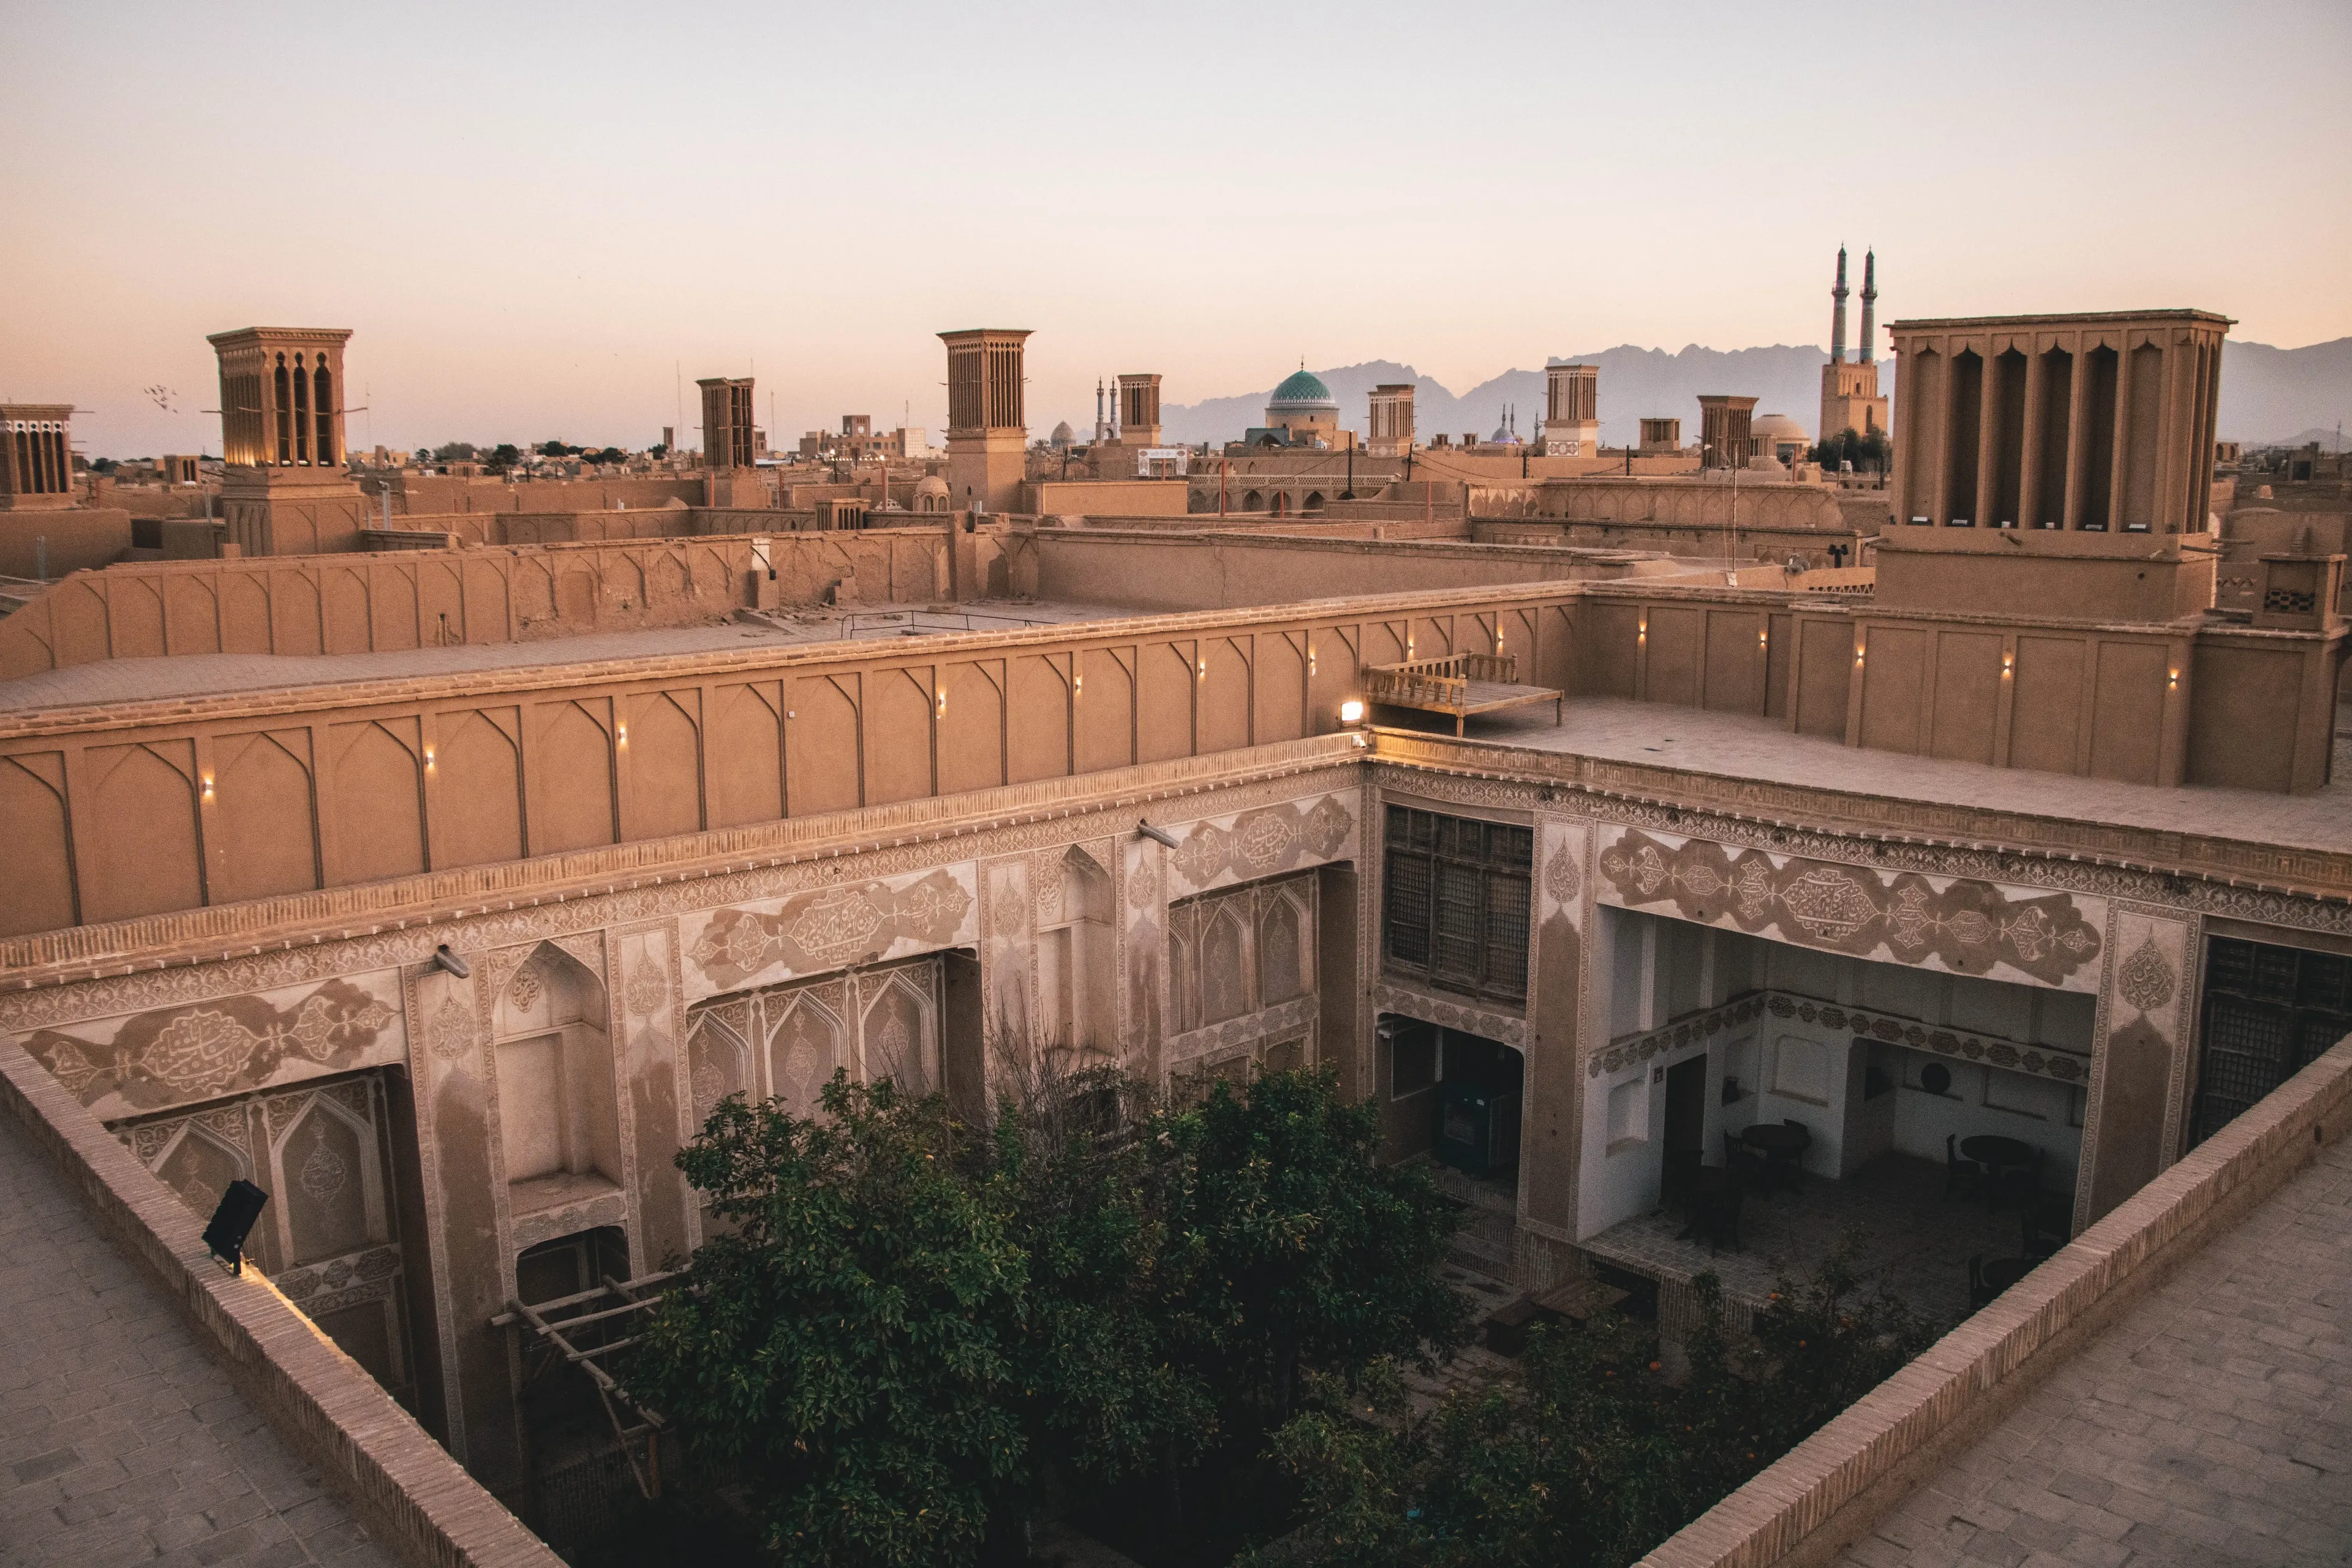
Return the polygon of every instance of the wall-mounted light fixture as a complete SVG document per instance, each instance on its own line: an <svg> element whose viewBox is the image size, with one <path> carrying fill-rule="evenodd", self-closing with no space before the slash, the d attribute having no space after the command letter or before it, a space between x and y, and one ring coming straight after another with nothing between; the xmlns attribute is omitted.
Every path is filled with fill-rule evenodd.
<svg viewBox="0 0 2352 1568"><path fill-rule="evenodd" d="M2013 679L2014 652L2005 651L2002 656L2001 676L2003 679Z"/></svg>
<svg viewBox="0 0 2352 1568"><path fill-rule="evenodd" d="M1342 724L1352 726L1360 723L1364 720L1366 710L1364 702L1360 699L1350 698L1341 703L1339 710L1339 715Z"/></svg>
<svg viewBox="0 0 2352 1568"><path fill-rule="evenodd" d="M1863 643L1857 642L1854 648L1854 665L1858 668L1864 666L1865 655L1865 648Z"/></svg>
<svg viewBox="0 0 2352 1568"><path fill-rule="evenodd" d="M628 731L625 722L621 722L616 727L616 736L618 744L625 749L628 742Z"/></svg>
<svg viewBox="0 0 2352 1568"><path fill-rule="evenodd" d="M1644 612L1637 619L1637 645L1645 645L1647 629L1647 616Z"/></svg>
<svg viewBox="0 0 2352 1568"><path fill-rule="evenodd" d="M424 757L425 767L429 770L434 769L436 764L436 751L433 746L429 745L425 748Z"/></svg>
<svg viewBox="0 0 2352 1568"><path fill-rule="evenodd" d="M2168 690L2177 690L2179 683L2179 668L2168 668Z"/></svg>
<svg viewBox="0 0 2352 1568"><path fill-rule="evenodd" d="M1145 820L1139 819L1137 829L1139 836L1172 849L1179 847L1179 841L1164 829L1150 824Z"/></svg>
<svg viewBox="0 0 2352 1568"><path fill-rule="evenodd" d="M937 712L943 717L947 707L947 695L943 689L936 691L935 695Z"/></svg>
<svg viewBox="0 0 2352 1568"><path fill-rule="evenodd" d="M215 783L213 774L208 772L202 775L202 795L208 800L215 796Z"/></svg>

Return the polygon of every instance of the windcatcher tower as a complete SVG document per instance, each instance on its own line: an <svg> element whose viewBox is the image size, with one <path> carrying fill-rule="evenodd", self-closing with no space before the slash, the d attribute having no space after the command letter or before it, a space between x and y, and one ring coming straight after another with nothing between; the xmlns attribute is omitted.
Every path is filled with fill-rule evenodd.
<svg viewBox="0 0 2352 1568"><path fill-rule="evenodd" d="M1552 363L1547 366L1547 407L1542 427L1542 455L1554 457L1593 457L1599 452L1600 439L1597 415L1597 365Z"/></svg>
<svg viewBox="0 0 2352 1568"><path fill-rule="evenodd" d="M1415 432L1415 384L1380 384L1370 393L1370 426L1368 449L1370 456L1383 458L1405 457L1413 443Z"/></svg>
<svg viewBox="0 0 2352 1568"><path fill-rule="evenodd" d="M350 329L253 328L210 335L218 358L225 470L222 500L226 528L224 552L249 555L288 555L358 550L367 520L365 500L346 473L344 349Z"/></svg>
<svg viewBox="0 0 2352 1568"><path fill-rule="evenodd" d="M69 426L71 405L0 404L0 510L64 509L73 504Z"/></svg>
<svg viewBox="0 0 2352 1568"><path fill-rule="evenodd" d="M1014 508L1024 476L1025 341L1030 330L974 329L940 333L948 352L949 428L947 434L948 476L952 509L1005 512Z"/></svg>
<svg viewBox="0 0 2352 1568"><path fill-rule="evenodd" d="M1132 373L1117 376L1117 404L1119 425L1118 439L1124 444L1142 447L1156 447L1161 444L1160 398L1160 374Z"/></svg>
<svg viewBox="0 0 2352 1568"><path fill-rule="evenodd" d="M697 381L702 395L704 453L704 467L720 471L754 466L756 454L754 438L755 415L754 383L752 378L704 378Z"/></svg>

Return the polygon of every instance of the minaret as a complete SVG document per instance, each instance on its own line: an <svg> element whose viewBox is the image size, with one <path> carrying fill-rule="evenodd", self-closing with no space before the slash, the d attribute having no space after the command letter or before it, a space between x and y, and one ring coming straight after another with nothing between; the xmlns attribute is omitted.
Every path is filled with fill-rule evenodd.
<svg viewBox="0 0 2352 1568"><path fill-rule="evenodd" d="M1874 281L1874 251L1866 252L1864 282L1862 292L1861 334L1858 358L1861 363L1872 363L1874 359L1874 306L1877 296Z"/></svg>
<svg viewBox="0 0 2352 1568"><path fill-rule="evenodd" d="M1842 245L1838 254L1836 276L1832 294L1834 303L1832 342L1830 357L1832 363L1843 363L1845 358L1846 306L1849 291L1847 282L1847 252ZM1865 337L1870 329L1865 325Z"/></svg>

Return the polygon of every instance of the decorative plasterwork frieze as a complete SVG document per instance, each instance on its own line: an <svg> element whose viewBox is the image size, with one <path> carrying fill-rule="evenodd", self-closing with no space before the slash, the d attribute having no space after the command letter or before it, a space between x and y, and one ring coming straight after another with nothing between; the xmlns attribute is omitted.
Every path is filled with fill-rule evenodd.
<svg viewBox="0 0 2352 1568"><path fill-rule="evenodd" d="M592 934L605 927L679 916L845 885L853 886L982 858L1131 835L1137 797L1130 795L1070 812L890 845L843 850L703 876L474 911L337 940L321 941L0 993L0 1030L16 1030L302 983L356 971L424 963L445 942L462 953ZM1353 780L1352 765L1314 768L1219 787L1185 799L1190 810L1156 813L1171 825L1328 794L1335 782Z"/></svg>
<svg viewBox="0 0 2352 1568"><path fill-rule="evenodd" d="M627 1207L624 1194L617 1189L561 1205L514 1215L512 1250L519 1253L545 1241L600 1226L626 1227Z"/></svg>
<svg viewBox="0 0 2352 1568"><path fill-rule="evenodd" d="M2058 844L2008 848L1983 841L1997 824L1989 816L1973 824L1970 842L1954 842L1940 836L1970 825L1944 819L1963 808L1935 806L1937 835L1916 839L1885 836L1890 823L1797 826L1787 816L1738 814L1748 790L1772 787L1692 775L1676 778L1693 803L1625 796L1577 783L1468 773L1437 760L1415 766L1385 760L1370 764L1376 785L1427 798L1507 809L1576 814L1603 823L1653 829L1811 858L1867 862L1878 867L2140 900L2157 906L2284 927L2352 936L2352 900L2232 884L2217 877L2103 862L2093 856L2131 849L2150 855L2164 836L2087 824L2078 826L2099 841L2071 847ZM1575 762L1537 753L1496 752L1496 756ZM2334 858L2279 852L2294 859L2326 862ZM1817 823L1826 816L1817 803L1809 814ZM1394 738L1382 734L1382 750L1393 750Z"/></svg>
<svg viewBox="0 0 2352 1568"><path fill-rule="evenodd" d="M1222 1055L1232 1048L1304 1031L1313 1026L1319 1016L1318 997L1308 994L1236 1018L1171 1037L1167 1042L1166 1054L1171 1071L1204 1058Z"/></svg>
<svg viewBox="0 0 2352 1568"><path fill-rule="evenodd" d="M1597 1079L1658 1056L1702 1044L1726 1030L1760 1016L1766 998L1759 993L1636 1037L1632 1037L1591 1052L1587 1063L1587 1078Z"/></svg>
<svg viewBox="0 0 2352 1568"><path fill-rule="evenodd" d="M1374 984L1370 996L1377 1011L1394 1014L1500 1042L1525 1052L1528 1042L1528 1026L1525 1018L1384 980Z"/></svg>

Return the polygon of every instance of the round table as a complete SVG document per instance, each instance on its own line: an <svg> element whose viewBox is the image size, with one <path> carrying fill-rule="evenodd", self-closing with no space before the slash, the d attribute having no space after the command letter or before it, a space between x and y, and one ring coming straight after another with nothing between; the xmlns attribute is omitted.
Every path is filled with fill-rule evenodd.
<svg viewBox="0 0 2352 1568"><path fill-rule="evenodd" d="M1990 1170L2028 1169L2034 1163L2035 1152L2032 1146L2021 1141L2000 1135L1977 1135L1961 1140L1958 1145L1959 1152Z"/></svg>

